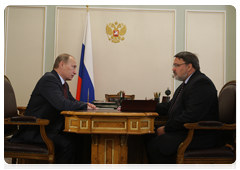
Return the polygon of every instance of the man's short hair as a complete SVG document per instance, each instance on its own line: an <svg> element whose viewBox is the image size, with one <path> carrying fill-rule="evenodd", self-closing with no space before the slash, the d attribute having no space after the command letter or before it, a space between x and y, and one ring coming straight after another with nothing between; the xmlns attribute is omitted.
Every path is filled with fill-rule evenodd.
<svg viewBox="0 0 240 170"><path fill-rule="evenodd" d="M62 62L67 63L69 59L70 55L72 57L70 54L64 53L62 54L60 54L56 59L54 64L53 69L57 69L58 68L61 61L64 61Z"/></svg>
<svg viewBox="0 0 240 170"><path fill-rule="evenodd" d="M198 57L194 54L190 52L186 51L182 51L184 52L180 52L173 57L175 57L183 60L186 64L190 64L191 63L194 69L195 68L196 70L200 70L200 67Z"/></svg>

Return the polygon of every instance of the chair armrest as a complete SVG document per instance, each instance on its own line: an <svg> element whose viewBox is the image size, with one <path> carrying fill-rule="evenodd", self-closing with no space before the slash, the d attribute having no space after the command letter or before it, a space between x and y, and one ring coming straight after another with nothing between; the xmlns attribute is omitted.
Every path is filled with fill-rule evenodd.
<svg viewBox="0 0 240 170"><path fill-rule="evenodd" d="M39 125L40 127L40 133L43 140L47 146L48 150L50 155L52 155L52 159L54 160L54 143L48 137L45 130L45 125L48 125L50 121L46 119L42 119L31 116L16 116L18 117L13 117L4 119L4 124L11 125Z"/></svg>
<svg viewBox="0 0 240 170"><path fill-rule="evenodd" d="M215 121L198 121L200 122L192 123L185 123L184 126L186 129L189 129L187 137L185 139L179 146L177 155L178 155L178 160L176 161L181 162L180 158L179 157L184 157L184 153L187 147L188 147L192 140L195 128L196 129L220 129L224 126L223 125L221 122Z"/></svg>
<svg viewBox="0 0 240 170"><path fill-rule="evenodd" d="M194 132L194 129L189 129L188 134L184 141L179 145L177 152L177 161L178 163L182 163L183 161L185 151L187 147L188 147L192 140Z"/></svg>
<svg viewBox="0 0 240 170"><path fill-rule="evenodd" d="M49 120L45 119L40 119L35 117L27 116L16 116L18 117L13 117L5 119L4 120L4 124L13 125L47 125L49 124Z"/></svg>
<svg viewBox="0 0 240 170"><path fill-rule="evenodd" d="M236 130L236 123L234 124L227 124L216 121L198 121L200 122L192 123L185 123L184 126L187 129L189 129L188 134L184 141L179 145L177 153L177 162L181 163L183 159L185 151L191 142L193 137L194 131L195 129L216 130Z"/></svg>
<svg viewBox="0 0 240 170"><path fill-rule="evenodd" d="M235 130L236 128L236 123L234 124L227 124L217 121L198 121L200 122L192 123L185 123L184 126L186 129L198 129L215 130Z"/></svg>
<svg viewBox="0 0 240 170"><path fill-rule="evenodd" d="M17 116L15 117L11 117L10 120L12 122L23 122L21 123L28 122L37 122L37 118L32 116Z"/></svg>
<svg viewBox="0 0 240 170"><path fill-rule="evenodd" d="M25 113L26 107L17 107L18 111L19 111L19 115L24 115Z"/></svg>

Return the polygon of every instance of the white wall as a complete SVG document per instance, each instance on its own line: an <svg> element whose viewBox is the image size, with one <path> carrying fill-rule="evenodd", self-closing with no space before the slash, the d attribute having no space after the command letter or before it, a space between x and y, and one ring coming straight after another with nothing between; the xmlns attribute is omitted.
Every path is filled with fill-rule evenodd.
<svg viewBox="0 0 240 170"><path fill-rule="evenodd" d="M104 99L104 93L116 93L121 90L126 91L126 94L135 94L137 99L153 98L153 92L160 92L163 94L168 86L174 94L174 89L178 86L180 82L173 80L171 76L172 63L174 54L184 50L188 50L198 54L200 61L201 70L212 79L219 90L224 83L236 78L236 20L236 12L233 6L176 6L105 6L94 8L97 6L89 8L92 30L93 52L96 99ZM86 6L80 6L67 7L61 6L47 6L47 8L40 6L11 6L5 8L5 45L4 72L10 79L14 87L17 98L17 104L26 106L32 91L38 79L47 71L51 71L54 60L57 55L64 52L69 53L74 56L79 64L82 39L86 16ZM106 33L106 25L115 21L126 24L127 31L124 36L125 40L118 43L113 43L109 41ZM70 84L70 87L74 97L76 92L77 75ZM199 29L199 25L204 27L204 29ZM185 11L194 11L189 14ZM207 31L209 35L203 33Z"/></svg>
<svg viewBox="0 0 240 170"><path fill-rule="evenodd" d="M44 66L45 44L45 25L46 7L26 7L16 6L14 7L7 7L5 11L6 20L5 25L5 58L4 73L10 80L15 91L16 98L18 106L26 106L28 102L33 89L35 86L37 81L43 74Z"/></svg>
<svg viewBox="0 0 240 170"><path fill-rule="evenodd" d="M219 93L226 81L226 32L225 27L226 29L225 16L225 11L186 11L186 50L194 52L199 57L200 63L200 67L201 71L207 75L214 83Z"/></svg>
<svg viewBox="0 0 240 170"><path fill-rule="evenodd" d="M92 36L93 60L94 73L95 91L95 98L102 100L105 98L105 94L115 94L122 90L129 94L135 94L135 99L153 98L153 92L164 92L168 87L172 90L174 89L171 69L173 58L175 51L175 10L149 10L103 9L94 9L90 11L90 16ZM56 29L57 34L56 39L56 56L64 52L68 52L76 58L79 64L86 14L86 8L76 8L58 7L56 16L57 20ZM106 24L117 22L123 23L127 27L127 31L124 36L124 40L118 43L114 43L108 40L108 36L106 33ZM76 95L77 76L69 83L73 95Z"/></svg>

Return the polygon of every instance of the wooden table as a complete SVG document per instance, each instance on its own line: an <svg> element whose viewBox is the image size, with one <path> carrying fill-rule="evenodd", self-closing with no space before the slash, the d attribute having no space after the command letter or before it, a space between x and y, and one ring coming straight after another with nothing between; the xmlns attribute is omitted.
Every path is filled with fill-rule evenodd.
<svg viewBox="0 0 240 170"><path fill-rule="evenodd" d="M91 164L127 164L128 147L127 144L128 135L139 135L143 134L154 133L154 118L159 115L154 112L142 112L144 113L136 112L121 112L114 109L100 109L96 110L92 110L70 111L65 111L61 112L65 117L65 132L70 132L82 134L92 134L91 155Z"/></svg>

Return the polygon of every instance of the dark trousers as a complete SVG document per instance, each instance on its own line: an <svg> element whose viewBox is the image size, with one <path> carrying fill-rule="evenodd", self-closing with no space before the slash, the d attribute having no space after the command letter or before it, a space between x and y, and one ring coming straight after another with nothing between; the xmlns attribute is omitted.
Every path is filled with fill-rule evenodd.
<svg viewBox="0 0 240 170"><path fill-rule="evenodd" d="M55 152L56 162L58 164L80 164L81 162L81 156L82 150L84 146L82 142L82 137L80 134L70 133L64 133L63 131L63 133L56 135L52 140L54 144L55 148Z"/></svg>
<svg viewBox="0 0 240 170"><path fill-rule="evenodd" d="M173 164L177 162L175 160L177 149L181 142L185 139L186 135L186 133L180 133L182 132L178 133L166 133L160 136L156 136L156 134L148 134L144 136L144 141L149 165L150 164ZM156 129L158 128L157 126Z"/></svg>
<svg viewBox="0 0 240 170"><path fill-rule="evenodd" d="M174 159L175 154L166 155L162 153L159 149L159 144L158 137L155 135L146 135L145 138L145 147L147 155L148 160L148 164L174 164L176 163Z"/></svg>
<svg viewBox="0 0 240 170"><path fill-rule="evenodd" d="M145 143L148 160L149 165L150 164L170 164L175 163L175 161L177 150L179 146L184 140L186 138L187 134L188 131L180 131L176 132L166 132L165 134L158 136L154 135L150 135L150 134L145 136ZM221 138L218 131L199 131L195 130L195 135L193 138L191 143L188 147L188 149L202 149L218 147L226 145L225 144L225 143Z"/></svg>

